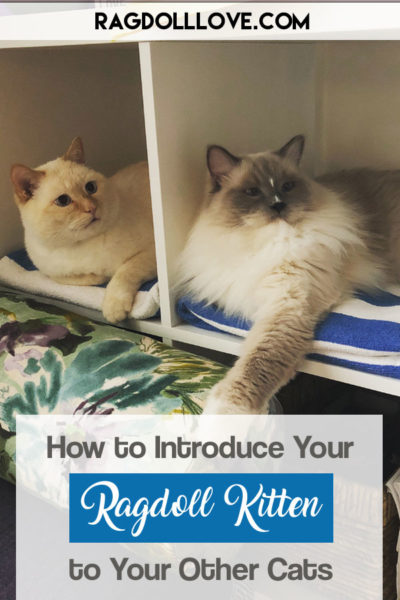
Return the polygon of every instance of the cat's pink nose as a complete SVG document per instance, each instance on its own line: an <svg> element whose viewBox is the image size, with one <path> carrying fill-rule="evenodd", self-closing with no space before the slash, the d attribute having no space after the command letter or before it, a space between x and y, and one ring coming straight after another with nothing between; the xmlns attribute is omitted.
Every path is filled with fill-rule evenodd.
<svg viewBox="0 0 400 600"><path fill-rule="evenodd" d="M92 204L85 206L85 212L92 214L94 216L95 216L96 210L96 206Z"/></svg>

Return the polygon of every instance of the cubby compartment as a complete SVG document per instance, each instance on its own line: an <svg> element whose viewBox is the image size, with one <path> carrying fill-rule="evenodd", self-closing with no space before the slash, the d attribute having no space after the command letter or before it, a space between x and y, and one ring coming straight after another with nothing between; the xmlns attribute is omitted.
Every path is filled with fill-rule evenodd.
<svg viewBox="0 0 400 600"><path fill-rule="evenodd" d="M2 133L2 142L0 148L0 254L22 246L22 230L17 209L13 204L9 173L12 163L20 163L35 167L61 155L75 136L80 135L83 139L88 164L108 175L127 164L146 158L145 134L140 76L138 46L72 46L52 48L31 48L1 49L0 54L0 77L2 82L0 92L0 129Z"/></svg>
<svg viewBox="0 0 400 600"><path fill-rule="evenodd" d="M144 44L141 48L142 72L144 76L151 72L151 81L144 80L146 123L148 135L148 149L151 173L154 182L153 197L157 212L162 216L162 226L157 233L160 253L165 254L165 272L159 274L160 288L164 301L163 314L171 326L178 323L174 311L174 267L205 191L205 152L208 144L216 143L244 153L281 145L283 140L292 138L292 132L305 131L309 138L309 149L304 160L311 169L315 132L315 106L307 99L314 98L315 56L312 45L298 43L288 44L212 42L166 43Z"/></svg>
<svg viewBox="0 0 400 600"><path fill-rule="evenodd" d="M177 259L201 203L205 188L205 152L207 144L218 143L238 154L279 147L295 134L304 133L308 139L302 166L313 175L327 170L365 165L396 168L400 162L400 126L398 116L400 101L400 42L194 42L184 41L73 45L0 49L1 102L0 121L2 140L0 152L0 255L22 245L22 230L12 196L8 173L11 163L20 162L35 166L60 154L76 134L84 139L88 163L108 175L124 165L147 157L149 162L160 293L161 318L139 322L125 322L122 326L156 335L165 339L235 355L240 352L241 339L230 335L197 329L179 321L175 312L174 272ZM400 394L400 384L397 380L306 360L302 368L305 372L394 394ZM101 314L83 308L82 313L101 320Z"/></svg>
<svg viewBox="0 0 400 600"><path fill-rule="evenodd" d="M0 154L0 256L23 246L23 231L18 212L12 197L12 189L9 177L10 167L15 162L35 167L63 154L74 137L79 135L83 140L87 164L108 176L127 165L147 158L139 53L138 44L116 45L69 45L53 47L7 48L0 50L0 76L2 83L0 94L0 128L2 135ZM82 307L81 312L96 318L102 318L100 313ZM156 323L149 325L152 332ZM140 322L134 325L140 329Z"/></svg>
<svg viewBox="0 0 400 600"><path fill-rule="evenodd" d="M180 322L175 313L174 267L201 202L205 187L205 150L208 143L224 145L234 153L256 152L268 148L277 148L298 133L304 133L308 139L302 166L311 174L316 175L328 170L366 166L382 168L397 168L400 161L400 127L396 116L400 98L400 43L393 42L170 42L143 44L140 49L144 87L148 151L153 183L153 202L158 221L157 226L158 251L165 265L159 274L164 325L171 328L168 337L173 340L232 354L240 353L241 339L222 333L214 333ZM301 369L309 373L395 394L400 392L399 382L393 379L306 360Z"/></svg>

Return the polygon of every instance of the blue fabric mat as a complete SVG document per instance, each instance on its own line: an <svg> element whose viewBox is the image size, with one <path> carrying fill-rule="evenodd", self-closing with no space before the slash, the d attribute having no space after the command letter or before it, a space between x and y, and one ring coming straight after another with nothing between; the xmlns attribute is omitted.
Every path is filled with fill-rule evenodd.
<svg viewBox="0 0 400 600"><path fill-rule="evenodd" d="M357 293L354 298L337 307L316 329L313 350L309 357L315 360L356 370L400 379L400 287L397 293L381 290L375 295L370 295L364 292ZM209 330L220 331L244 337L253 324L238 315L227 315L216 306L196 301L189 296L184 296L177 302L177 311L183 320L197 327Z"/></svg>

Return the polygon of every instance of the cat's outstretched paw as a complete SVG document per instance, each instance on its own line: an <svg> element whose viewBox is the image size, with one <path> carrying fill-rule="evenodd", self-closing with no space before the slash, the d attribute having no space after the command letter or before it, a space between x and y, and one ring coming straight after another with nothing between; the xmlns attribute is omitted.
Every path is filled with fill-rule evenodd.
<svg viewBox="0 0 400 600"><path fill-rule="evenodd" d="M267 401L261 405L254 403L250 403L245 399L239 401L229 392L229 388L224 389L224 387L218 384L212 388L207 398L203 414L216 415L243 415L268 414L268 403Z"/></svg>
<svg viewBox="0 0 400 600"><path fill-rule="evenodd" d="M238 408L229 398L225 398L221 395L213 388L207 398L205 406L202 414L216 415L221 414L237 414L237 410Z"/></svg>
<svg viewBox="0 0 400 600"><path fill-rule="evenodd" d="M107 286L102 308L103 316L111 323L117 323L127 318L132 308L134 297L135 294L125 288L110 284Z"/></svg>

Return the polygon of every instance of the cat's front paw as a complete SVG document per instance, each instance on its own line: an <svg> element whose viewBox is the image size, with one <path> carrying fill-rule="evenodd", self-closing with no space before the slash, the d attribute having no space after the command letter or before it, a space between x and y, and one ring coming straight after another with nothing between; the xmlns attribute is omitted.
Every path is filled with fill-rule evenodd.
<svg viewBox="0 0 400 600"><path fill-rule="evenodd" d="M230 392L228 386L225 387L222 381L222 385L218 384L212 388L207 398L203 413L207 415L243 415L266 414L268 413L268 402L266 402L261 406L257 403L250 403L244 399L240 400L236 398L234 393Z"/></svg>
<svg viewBox="0 0 400 600"><path fill-rule="evenodd" d="M205 406L202 414L216 415L221 414L236 414L236 406L231 402L229 398L224 397L224 395L218 392L217 386L214 386L207 397Z"/></svg>
<svg viewBox="0 0 400 600"><path fill-rule="evenodd" d="M224 388L225 387L218 384L212 388L206 400L206 404L202 414L216 415L227 414L231 415L238 414L246 414L245 406L238 405Z"/></svg>
<svg viewBox="0 0 400 600"><path fill-rule="evenodd" d="M127 318L131 311L135 294L131 291L122 286L114 285L110 282L106 289L102 310L105 319L111 323L117 323Z"/></svg>

